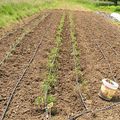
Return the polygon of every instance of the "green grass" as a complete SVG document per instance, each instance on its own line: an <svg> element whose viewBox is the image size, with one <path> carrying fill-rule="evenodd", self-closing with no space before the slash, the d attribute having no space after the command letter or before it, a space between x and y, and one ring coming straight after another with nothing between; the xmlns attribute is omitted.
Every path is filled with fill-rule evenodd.
<svg viewBox="0 0 120 120"><path fill-rule="evenodd" d="M54 0L49 1L51 0L47 1L47 0L43 2L41 1L40 3L40 0L39 1L35 0L32 1L32 0L31 1L31 2L26 1L25 3L24 1L18 2L14 2L16 1L10 2L2 2L1 0L0 5L0 27L5 27L3 26L9 25L9 24L19 20L23 18L23 17L30 16L35 13L41 11L39 10L48 9L52 9L55 5L56 7L56 2L52 1Z"/></svg>
<svg viewBox="0 0 120 120"><path fill-rule="evenodd" d="M1 17L0 22L0 27L6 26L5 25L10 23L14 21L20 20L22 18L26 16L29 16L36 12L37 12L38 8L37 6L35 7L34 8L31 4L25 3L18 3L20 4L16 3L4 3L3 5L3 2L0 6L0 19Z"/></svg>
<svg viewBox="0 0 120 120"><path fill-rule="evenodd" d="M118 5L119 6L110 5L106 3L102 3L102 4L98 2L94 2L94 0L68 0L66 1L70 2L75 6L76 5L81 7L81 6L86 9L96 11L104 11L109 13L113 12L117 12L120 13L120 6Z"/></svg>
<svg viewBox="0 0 120 120"><path fill-rule="evenodd" d="M116 12L120 13L120 6L117 6L105 4L99 4L92 1L94 0L0 0L0 27L3 27L10 24L23 18L23 17L30 16L33 14L45 9L64 9L81 10L88 10L99 11L103 11L111 13L112 12Z"/></svg>

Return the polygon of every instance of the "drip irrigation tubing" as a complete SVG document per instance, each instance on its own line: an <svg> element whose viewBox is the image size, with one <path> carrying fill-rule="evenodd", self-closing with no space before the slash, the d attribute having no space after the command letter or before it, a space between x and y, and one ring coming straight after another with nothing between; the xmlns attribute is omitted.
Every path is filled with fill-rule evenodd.
<svg viewBox="0 0 120 120"><path fill-rule="evenodd" d="M99 50L103 56L107 63L111 74L114 81L116 81L116 79L113 73L111 65L108 59L101 48L99 44L96 42L96 45Z"/></svg>
<svg viewBox="0 0 120 120"><path fill-rule="evenodd" d="M84 100L84 98L80 90L78 90L78 93L82 103L86 111L88 109L86 104ZM78 78L79 78L77 72L76 74L76 79L75 77L76 81L76 86L79 86L80 84ZM75 57L76 57L74 54L74 58L72 59L74 59L75 67L76 69L77 65Z"/></svg>
<svg viewBox="0 0 120 120"><path fill-rule="evenodd" d="M68 119L71 120L75 120L81 116L89 113L95 114L99 112L111 109L112 107L120 105L120 102L116 103L114 103L111 105L101 108L93 110L89 110L81 112L74 116L72 116Z"/></svg>
<svg viewBox="0 0 120 120"><path fill-rule="evenodd" d="M108 41L105 41L110 47L114 52L117 57L119 57L119 54L112 46Z"/></svg>

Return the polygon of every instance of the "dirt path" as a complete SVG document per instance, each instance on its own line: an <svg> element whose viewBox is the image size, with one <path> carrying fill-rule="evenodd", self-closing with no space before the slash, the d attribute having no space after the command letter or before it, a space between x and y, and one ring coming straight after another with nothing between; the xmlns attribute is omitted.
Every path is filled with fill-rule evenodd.
<svg viewBox="0 0 120 120"><path fill-rule="evenodd" d="M104 78L108 78L113 79L113 75L117 80L119 84L120 82L120 78L119 74L120 70L119 58L120 56L117 56L116 57L114 49L115 50L119 53L118 54L120 53L120 49L119 44L120 46L120 39L119 41L120 35L120 30L115 26L106 21L105 19L93 13L89 12L78 12L80 13L75 13L75 21L76 25L77 39L79 43L80 52L81 56L81 66L83 70L84 76L88 83L88 89L87 89L85 94L84 94L90 102L88 105L89 107L93 109L97 108L101 108L104 106L109 105L113 102L107 102L102 100L98 97L98 93L101 85L102 84L101 80ZM120 110L119 107L115 107L115 108L108 111L102 112L99 113L95 118L91 117L85 118L88 119L88 118L91 120L95 119L96 120L104 120L102 119L112 120L114 119L119 120L120 118L119 114ZM106 59L104 59L102 54L101 54L100 50L101 49L104 53L106 57ZM111 65L112 73L113 73L112 75L110 71L109 64ZM119 98L118 98L117 99L119 102L120 100ZM101 48L100 49L98 48L97 45ZM106 44L109 43L110 45Z"/></svg>

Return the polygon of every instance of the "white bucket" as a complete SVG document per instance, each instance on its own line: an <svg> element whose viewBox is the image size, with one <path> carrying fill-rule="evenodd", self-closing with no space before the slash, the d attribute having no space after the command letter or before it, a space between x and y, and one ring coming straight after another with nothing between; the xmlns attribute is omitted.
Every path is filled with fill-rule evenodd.
<svg viewBox="0 0 120 120"><path fill-rule="evenodd" d="M119 88L119 85L115 82L109 79L103 79L102 81L103 83L101 87L101 89L99 93L99 96L106 100L110 100L114 97L116 93L118 88Z"/></svg>

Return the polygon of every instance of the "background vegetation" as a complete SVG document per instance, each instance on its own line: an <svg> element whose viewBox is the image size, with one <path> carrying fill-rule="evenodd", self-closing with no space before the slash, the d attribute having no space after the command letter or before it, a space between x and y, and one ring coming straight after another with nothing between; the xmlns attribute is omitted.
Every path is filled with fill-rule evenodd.
<svg viewBox="0 0 120 120"><path fill-rule="evenodd" d="M53 7L55 3L54 1L50 0L43 0L45 1L41 0L0 0L0 27L2 27L9 24L10 23L11 23L18 20L22 19L23 17L30 16L35 13L40 11L41 10L49 8L49 9Z"/></svg>
<svg viewBox="0 0 120 120"><path fill-rule="evenodd" d="M120 8L119 3L118 1L118 6L115 6L114 2L115 0L82 0L0 0L0 27L3 27L21 19L24 17L29 16L40 11L44 9L72 9L77 10L81 9L86 10L103 11L111 13L112 12L119 12L120 14Z"/></svg>

